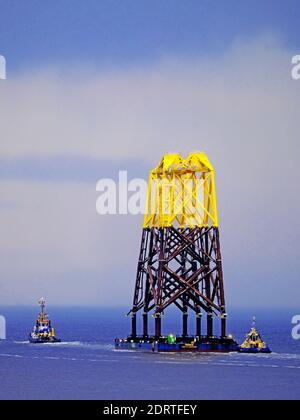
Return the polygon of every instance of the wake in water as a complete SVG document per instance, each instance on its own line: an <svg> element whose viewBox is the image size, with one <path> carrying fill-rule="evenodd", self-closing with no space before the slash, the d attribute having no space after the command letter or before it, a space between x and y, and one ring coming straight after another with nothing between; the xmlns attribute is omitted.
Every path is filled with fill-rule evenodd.
<svg viewBox="0 0 300 420"><path fill-rule="evenodd" d="M260 367L273 368L277 368L300 369L300 354L277 353L267 354L248 354L230 353L221 355L217 353L203 354L188 353L182 354L176 353L172 354L168 353L153 354L152 352L142 352L123 350L116 350L112 344L107 344L91 342L71 341L66 341L58 343L52 343L32 344L27 341L14 341L14 345L25 346L27 348L38 349L44 348L56 350L54 349L65 349L63 355L60 353L41 354L41 352L29 354L16 354L17 352L8 353L4 352L0 355L1 357L32 358L45 358L49 360L63 360L92 362L109 361L122 363L124 361L135 360L136 363L173 364L201 366L216 366L260 368ZM85 349L85 353L73 353L77 348L79 352ZM111 357L107 352L111 352Z"/></svg>
<svg viewBox="0 0 300 420"><path fill-rule="evenodd" d="M26 345L35 346L33 347L43 346L41 347L48 346L54 347L61 346L82 346L85 344L83 343L78 341L64 342L57 342L49 343L51 342L39 343L34 343L36 344L31 343L28 341L14 341L14 344Z"/></svg>
<svg viewBox="0 0 300 420"><path fill-rule="evenodd" d="M214 369L219 367L229 369L261 369L266 368L270 370L282 369L287 370L300 370L300 354L279 353L254 355L234 353L224 354L186 353L182 354L178 353L163 353L155 354L151 352L145 352L121 350L116 350L112 344L106 343L72 341L68 341L57 343L51 343L33 344L26 341L6 341L1 347L0 360L15 358L20 360L25 359L29 362L30 359L46 360L54 366L56 362L62 362L62 361L87 364L92 363L117 363L121 365L134 364L138 368L141 364L149 366L153 368L156 366L171 366L180 365L197 369L202 367Z"/></svg>
<svg viewBox="0 0 300 420"><path fill-rule="evenodd" d="M27 345L35 348L36 347L44 347L48 346L52 348L61 347L77 347L90 349L99 350L114 350L114 346L110 344L90 343L91 342L70 341L65 341L53 343L37 343L33 344L28 341L14 341L14 344L25 345Z"/></svg>

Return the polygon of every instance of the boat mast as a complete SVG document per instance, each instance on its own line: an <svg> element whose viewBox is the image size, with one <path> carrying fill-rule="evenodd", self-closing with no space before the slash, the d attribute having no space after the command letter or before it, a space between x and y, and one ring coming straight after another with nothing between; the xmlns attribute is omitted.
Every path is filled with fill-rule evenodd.
<svg viewBox="0 0 300 420"><path fill-rule="evenodd" d="M38 303L40 306L41 310L41 314L44 315L45 304L46 302L44 298L42 297L38 302Z"/></svg>

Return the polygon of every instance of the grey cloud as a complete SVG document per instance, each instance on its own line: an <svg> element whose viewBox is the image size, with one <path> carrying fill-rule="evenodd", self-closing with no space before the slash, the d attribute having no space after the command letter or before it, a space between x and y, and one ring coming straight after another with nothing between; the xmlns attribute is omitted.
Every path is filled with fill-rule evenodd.
<svg viewBox="0 0 300 420"><path fill-rule="evenodd" d="M22 157L17 157L7 157L0 159L0 180L6 180L37 181L48 182L95 183L98 179L106 177L112 178L118 181L118 171L130 169L130 177L141 177L147 173L147 165L137 159L119 160L105 159L82 156L54 156Z"/></svg>

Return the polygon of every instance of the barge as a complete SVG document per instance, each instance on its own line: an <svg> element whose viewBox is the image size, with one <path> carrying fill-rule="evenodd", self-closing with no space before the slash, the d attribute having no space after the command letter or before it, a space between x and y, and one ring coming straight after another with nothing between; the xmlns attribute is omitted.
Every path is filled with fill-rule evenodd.
<svg viewBox="0 0 300 420"><path fill-rule="evenodd" d="M192 336L186 337L175 336L171 334L169 336L157 338L153 336L145 337L129 337L126 339L115 339L115 350L130 350L151 351L154 353L181 352L215 353L225 353L236 352L240 349L237 343L231 336L225 337L209 337L205 336L197 337Z"/></svg>

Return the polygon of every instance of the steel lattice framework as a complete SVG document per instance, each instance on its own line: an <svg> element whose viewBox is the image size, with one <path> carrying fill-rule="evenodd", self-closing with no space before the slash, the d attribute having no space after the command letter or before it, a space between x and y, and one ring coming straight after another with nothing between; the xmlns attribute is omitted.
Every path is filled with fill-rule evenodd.
<svg viewBox="0 0 300 420"><path fill-rule="evenodd" d="M207 337L213 337L213 318L217 316L221 319L221 336L226 338L226 316L223 277L220 247L214 175L213 167L204 153L192 153L185 160L178 154L167 154L155 169L150 172L147 203L138 264L133 306L130 312L132 319L132 338L137 337L137 313L143 310L143 336L148 337L148 315L152 314L155 319L155 337L161 337L161 318L166 309L173 304L182 312L183 320L182 337L188 337L188 312L193 311L196 316L196 336L202 336L201 320L203 312L207 315Z"/></svg>

